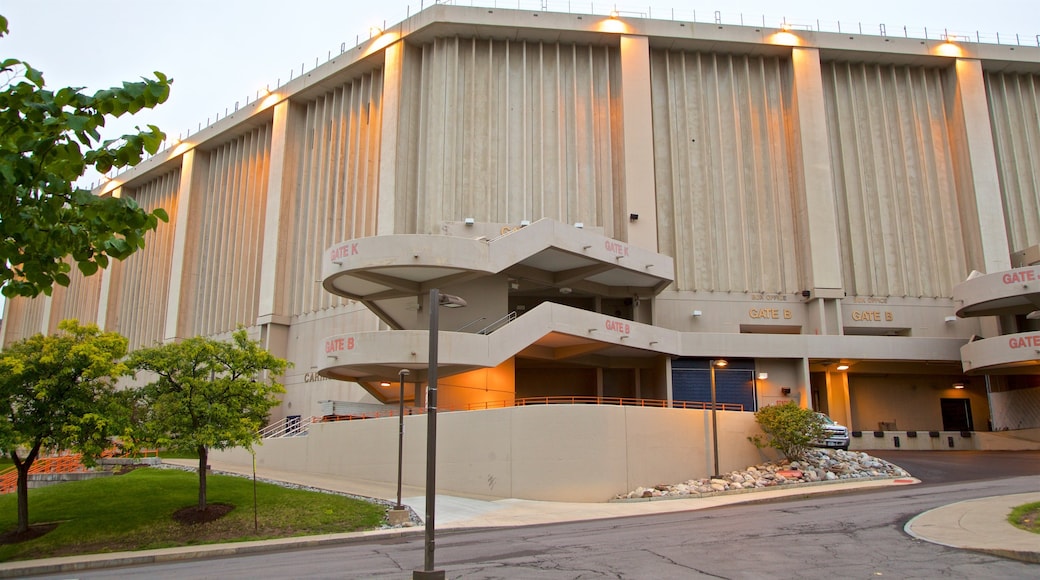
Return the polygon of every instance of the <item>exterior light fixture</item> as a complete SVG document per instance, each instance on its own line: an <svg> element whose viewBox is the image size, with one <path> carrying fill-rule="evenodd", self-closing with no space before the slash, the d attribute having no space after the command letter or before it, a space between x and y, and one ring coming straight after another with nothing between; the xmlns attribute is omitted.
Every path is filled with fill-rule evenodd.
<svg viewBox="0 0 1040 580"><path fill-rule="evenodd" d="M694 317L698 317L702 316L702 311L700 310L693 310L692 312L692 316Z"/></svg>
<svg viewBox="0 0 1040 580"><path fill-rule="evenodd" d="M574 227L579 229L583 229L584 225L583 222L575 222L574 225Z"/></svg>
<svg viewBox="0 0 1040 580"><path fill-rule="evenodd" d="M629 221L637 221L639 218L639 214L635 213L630 213L629 219L631 220Z"/></svg>
<svg viewBox="0 0 1040 580"><path fill-rule="evenodd" d="M963 389L965 388L965 384L963 383L955 383L951 386L955 389Z"/></svg>
<svg viewBox="0 0 1040 580"><path fill-rule="evenodd" d="M618 19L619 17L619 13L616 9L612 9L610 13L610 18L613 19Z"/></svg>
<svg viewBox="0 0 1040 580"><path fill-rule="evenodd" d="M471 217L464 218L464 222L466 226L473 226L475 223L475 219Z"/></svg>
<svg viewBox="0 0 1040 580"><path fill-rule="evenodd" d="M769 376L767 372L759 372L757 375L757 379L760 380L767 380Z"/></svg>
<svg viewBox="0 0 1040 580"><path fill-rule="evenodd" d="M379 383L381 387L388 387L392 384L391 383L387 381L383 381Z"/></svg>
<svg viewBox="0 0 1040 580"><path fill-rule="evenodd" d="M944 318L944 322L947 323L952 323L957 321L957 317L954 315L949 315Z"/></svg>
<svg viewBox="0 0 1040 580"><path fill-rule="evenodd" d="M530 220L527 220L525 219L520 221L520 227L525 227L531 224Z"/></svg>
<svg viewBox="0 0 1040 580"><path fill-rule="evenodd" d="M561 287L559 290L560 293L566 295L571 293L572 289L568 287Z"/></svg>
<svg viewBox="0 0 1040 580"><path fill-rule="evenodd" d="M841 371L845 371L849 369L851 365L843 363L836 366L836 370Z"/></svg>

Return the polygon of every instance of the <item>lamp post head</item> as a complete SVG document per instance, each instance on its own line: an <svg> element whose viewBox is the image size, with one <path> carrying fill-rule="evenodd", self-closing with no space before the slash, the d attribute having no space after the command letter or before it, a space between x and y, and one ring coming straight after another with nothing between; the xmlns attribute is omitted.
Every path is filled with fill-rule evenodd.
<svg viewBox="0 0 1040 580"><path fill-rule="evenodd" d="M410 375L410 371L407 369L401 369L399 372L399 376L402 378L406 376Z"/></svg>
<svg viewBox="0 0 1040 580"><path fill-rule="evenodd" d="M447 308L459 308L467 306L467 302L462 298L458 296L447 294L439 294L438 305Z"/></svg>
<svg viewBox="0 0 1040 580"><path fill-rule="evenodd" d="M721 368L727 367L728 363L725 359L717 359L719 360L715 360L711 361L711 366Z"/></svg>

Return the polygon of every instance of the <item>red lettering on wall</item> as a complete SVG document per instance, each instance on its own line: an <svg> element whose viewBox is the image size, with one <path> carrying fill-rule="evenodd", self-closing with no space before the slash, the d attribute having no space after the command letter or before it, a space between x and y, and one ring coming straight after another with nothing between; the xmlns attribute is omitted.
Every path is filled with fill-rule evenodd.
<svg viewBox="0 0 1040 580"><path fill-rule="evenodd" d="M1034 268L1029 270L1011 271L1003 274L1002 281L1005 284L1013 284L1033 281L1037 281L1038 277L1037 272Z"/></svg>
<svg viewBox="0 0 1040 580"><path fill-rule="evenodd" d="M336 338L325 340L325 350L326 354L347 350L353 350L355 347L355 337L348 337L346 338Z"/></svg>
<svg viewBox="0 0 1040 580"><path fill-rule="evenodd" d="M1040 334L1037 335L1013 336L1009 338L1009 348L1015 349L1024 348L1040 348Z"/></svg>
<svg viewBox="0 0 1040 580"><path fill-rule="evenodd" d="M605 250L614 254L617 256L629 256L629 250L628 246L620 242L613 240L606 240L604 244Z"/></svg>
<svg viewBox="0 0 1040 580"><path fill-rule="evenodd" d="M359 254L358 246L358 242L349 242L335 247L330 250L330 260L335 261L347 257Z"/></svg>
<svg viewBox="0 0 1040 580"><path fill-rule="evenodd" d="M617 320L609 320L609 319L605 321L605 329L611 331L617 332L623 334L630 334L630 325L626 322L621 321Z"/></svg>

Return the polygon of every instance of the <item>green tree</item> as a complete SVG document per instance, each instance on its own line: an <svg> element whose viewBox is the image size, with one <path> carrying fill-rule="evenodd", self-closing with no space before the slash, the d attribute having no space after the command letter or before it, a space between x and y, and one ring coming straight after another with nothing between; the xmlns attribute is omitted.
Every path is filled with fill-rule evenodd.
<svg viewBox="0 0 1040 580"><path fill-rule="evenodd" d="M284 373L290 363L271 354L249 338L243 328L233 333L230 343L200 336L132 352L129 363L132 368L150 373L155 378L141 389L143 415L139 436L141 440L165 449L197 453L199 458L199 481L198 510L206 510L206 470L209 450L243 446L249 448L260 439L259 430L266 422L270 409L279 403L277 395L285 390L275 379Z"/></svg>
<svg viewBox="0 0 1040 580"><path fill-rule="evenodd" d="M154 79L145 78L88 95L73 87L47 91L42 72L19 60L0 57L0 285L4 296L36 296L41 292L50 295L53 284L69 285L69 255L83 274L88 276L107 266L110 258L124 259L144 245L144 234L169 218L161 207L150 212L140 208L132 198L98 197L89 190L74 185L90 166L101 173L139 163L145 151L155 155L166 136L154 126L102 143L99 131L108 119L154 107L168 99L171 79L156 71ZM8 33L7 19L0 15L0 38Z"/></svg>
<svg viewBox="0 0 1040 580"><path fill-rule="evenodd" d="M825 438L824 420L820 415L811 409L802 408L792 401L762 407L755 414L756 419L766 438L758 435L747 438L759 448L770 447L777 449L787 458L793 460L801 460L816 441Z"/></svg>
<svg viewBox="0 0 1040 580"><path fill-rule="evenodd" d="M0 425L0 448L12 459L17 470L18 532L28 531L28 472L41 451L80 451L88 464L110 445L110 437L119 434L125 418L115 395L115 380L126 373L127 368L121 361L127 354L127 339L114 332L102 332L93 324L82 326L75 320L66 320L59 324L59 333L47 336L39 334L9 345L0 355L0 410L5 416Z"/></svg>

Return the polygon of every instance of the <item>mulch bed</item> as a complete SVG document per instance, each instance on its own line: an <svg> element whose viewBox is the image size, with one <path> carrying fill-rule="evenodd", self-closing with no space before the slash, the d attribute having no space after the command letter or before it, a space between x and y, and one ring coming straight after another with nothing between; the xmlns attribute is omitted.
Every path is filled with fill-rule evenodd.
<svg viewBox="0 0 1040 580"><path fill-rule="evenodd" d="M0 534L0 545L15 544L36 539L48 533L57 527L59 523L47 523L43 524L30 525L28 530L24 532L20 532L11 531Z"/></svg>
<svg viewBox="0 0 1040 580"><path fill-rule="evenodd" d="M173 519L183 525L194 525L203 524L215 521L223 517L234 509L235 505L219 503L208 503L205 510L199 510L196 505L179 509L173 515Z"/></svg>

